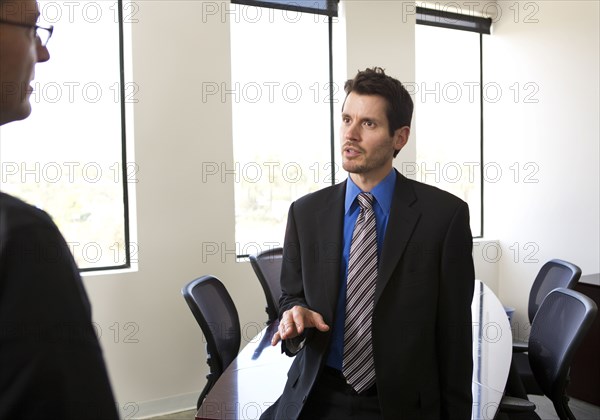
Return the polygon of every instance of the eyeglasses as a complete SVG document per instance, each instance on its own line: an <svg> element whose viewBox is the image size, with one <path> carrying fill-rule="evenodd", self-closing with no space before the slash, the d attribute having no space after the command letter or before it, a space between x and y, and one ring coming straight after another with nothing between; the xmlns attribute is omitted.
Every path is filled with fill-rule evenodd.
<svg viewBox="0 0 600 420"><path fill-rule="evenodd" d="M36 24L31 24L23 23L0 19L0 23L28 28L35 31L36 39L42 47L46 46L53 33L54 28L52 25L48 27L41 26Z"/></svg>

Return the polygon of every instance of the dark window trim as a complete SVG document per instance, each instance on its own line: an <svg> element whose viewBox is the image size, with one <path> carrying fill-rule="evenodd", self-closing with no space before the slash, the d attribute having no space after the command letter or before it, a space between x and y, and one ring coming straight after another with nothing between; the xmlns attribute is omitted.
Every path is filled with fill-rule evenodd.
<svg viewBox="0 0 600 420"><path fill-rule="evenodd" d="M480 33L479 40L480 38L480 47L479 51L480 55L480 194L481 198L480 215L480 235L475 238L483 238L484 232L484 156L484 121L483 116L484 112L483 75L483 34Z"/></svg>
<svg viewBox="0 0 600 420"><path fill-rule="evenodd" d="M127 166L126 137L126 108L124 99L125 97L125 67L123 16L123 4L122 0L118 0L119 50L120 103L121 125L121 155L122 163L121 168L122 172L121 175L123 191L124 233L125 263L120 265L115 265L99 267L80 268L79 272L109 271L108 270L126 269L131 267L130 233L129 208L129 199Z"/></svg>
<svg viewBox="0 0 600 420"><path fill-rule="evenodd" d="M335 165L336 145L335 139L334 104L334 80L333 71L334 73L333 64L333 16L328 16L328 33L329 37L328 41L329 55L329 94L330 102L329 100L330 110L330 137L331 153L330 157L331 161L331 186L335 185L336 171Z"/></svg>
<svg viewBox="0 0 600 420"><path fill-rule="evenodd" d="M433 26L474 32L482 34L490 34L492 19L469 15L454 13L440 10L430 9L422 7L416 7L417 12L416 19L417 24Z"/></svg>
<svg viewBox="0 0 600 420"><path fill-rule="evenodd" d="M288 1L285 3L281 3L276 1L262 0L231 0L231 3L238 4L275 9L294 11L336 17L338 16L338 4L339 0L326 0L326 7L325 9L318 7L319 2L315 0L304 0Z"/></svg>

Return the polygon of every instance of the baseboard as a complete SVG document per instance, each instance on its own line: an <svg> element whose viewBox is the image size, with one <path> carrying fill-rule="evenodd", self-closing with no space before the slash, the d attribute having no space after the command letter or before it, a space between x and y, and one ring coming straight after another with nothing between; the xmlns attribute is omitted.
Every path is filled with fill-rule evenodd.
<svg viewBox="0 0 600 420"><path fill-rule="evenodd" d="M168 414L195 409L197 401L200 391L182 394L159 399L131 404L120 404L120 417L124 420L135 419L140 420Z"/></svg>

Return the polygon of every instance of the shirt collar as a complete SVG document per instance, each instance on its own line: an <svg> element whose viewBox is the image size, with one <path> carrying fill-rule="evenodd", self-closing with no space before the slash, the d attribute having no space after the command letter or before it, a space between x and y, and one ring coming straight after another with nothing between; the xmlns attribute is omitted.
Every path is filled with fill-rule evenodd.
<svg viewBox="0 0 600 420"><path fill-rule="evenodd" d="M371 192L375 198L375 200L385 214L389 214L391 208L391 204L396 178L396 172L393 168L390 172L380 183L375 186ZM349 213L350 209L356 198L362 191L353 181L350 176L348 176L346 189L345 202L345 214Z"/></svg>

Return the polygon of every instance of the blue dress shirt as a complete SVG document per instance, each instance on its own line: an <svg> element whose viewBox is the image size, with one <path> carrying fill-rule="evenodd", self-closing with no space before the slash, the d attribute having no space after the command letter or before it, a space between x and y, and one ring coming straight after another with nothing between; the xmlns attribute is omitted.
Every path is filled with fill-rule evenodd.
<svg viewBox="0 0 600 420"><path fill-rule="evenodd" d="M342 371L343 354L345 311L347 280L347 268L353 231L360 209L356 196L363 191L348 177L346 189L343 235L343 251L341 263L341 286L336 308L334 324L332 328L332 334L330 348L327 356L326 365ZM378 252L378 257L380 257L387 224L389 217L396 178L396 172L393 168L388 175L371 191L374 197L374 210L376 221Z"/></svg>

